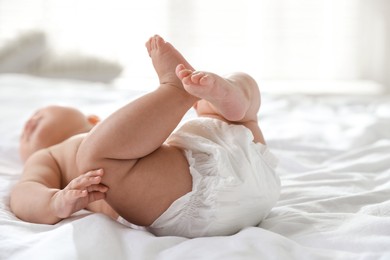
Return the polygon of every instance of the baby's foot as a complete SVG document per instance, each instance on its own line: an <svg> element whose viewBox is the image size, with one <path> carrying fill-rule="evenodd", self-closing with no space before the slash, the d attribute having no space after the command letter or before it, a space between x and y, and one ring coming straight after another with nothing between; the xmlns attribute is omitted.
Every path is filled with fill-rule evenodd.
<svg viewBox="0 0 390 260"><path fill-rule="evenodd" d="M237 82L222 77L213 73L200 71L195 71L191 68L189 68L185 65L181 64L176 67L176 75L181 80L185 90L189 93L210 103L213 110L229 121L238 121L244 118L250 104L249 98L243 90L244 88L240 87Z"/></svg>
<svg viewBox="0 0 390 260"><path fill-rule="evenodd" d="M171 84L182 87L181 81L177 77L175 74L175 69L178 64L185 64L187 67L192 69L191 65L187 62L183 56L169 43L164 41L162 37L155 35L149 39L146 43L146 47L150 57L152 58L152 62L155 69L157 73L159 78L160 84Z"/></svg>

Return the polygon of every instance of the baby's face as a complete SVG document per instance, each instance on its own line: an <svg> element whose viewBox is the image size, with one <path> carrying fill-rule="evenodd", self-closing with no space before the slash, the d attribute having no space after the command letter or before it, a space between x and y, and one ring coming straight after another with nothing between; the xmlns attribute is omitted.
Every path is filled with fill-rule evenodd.
<svg viewBox="0 0 390 260"><path fill-rule="evenodd" d="M36 111L26 123L23 130L20 141L20 154L23 161L25 161L28 157L39 149L46 148L59 143L74 135L90 131L93 125L85 115L78 110L70 107L54 106L49 106Z"/></svg>

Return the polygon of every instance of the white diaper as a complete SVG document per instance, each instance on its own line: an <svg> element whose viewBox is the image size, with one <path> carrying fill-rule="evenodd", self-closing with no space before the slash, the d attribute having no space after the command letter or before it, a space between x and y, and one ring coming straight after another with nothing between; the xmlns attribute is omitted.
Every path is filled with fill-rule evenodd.
<svg viewBox="0 0 390 260"><path fill-rule="evenodd" d="M278 200L280 191L280 180L275 174L274 169L277 163L276 159L263 144L253 142L253 136L250 130L243 126L228 124L218 119L204 118L198 118L187 122L168 138L167 143L183 149L187 158L193 180L192 191L175 201L149 228L151 232L159 236L173 235L187 237L230 235L235 233L245 227L258 225L267 215Z"/></svg>

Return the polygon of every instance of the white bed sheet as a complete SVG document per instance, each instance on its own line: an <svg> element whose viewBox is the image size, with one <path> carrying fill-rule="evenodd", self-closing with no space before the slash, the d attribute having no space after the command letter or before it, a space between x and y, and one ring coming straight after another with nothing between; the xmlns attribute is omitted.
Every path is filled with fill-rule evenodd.
<svg viewBox="0 0 390 260"><path fill-rule="evenodd" d="M247 228L232 236L189 239L178 237L156 237L146 231L128 228L102 215L83 211L55 225L43 225L27 223L17 219L9 210L9 191L19 177L22 167L17 151L19 134L25 120L36 108L52 103L76 106L87 113L98 113L104 117L128 101L140 95L140 91L112 89L108 86L70 81L51 80L12 75L1 75L0 80L0 259L355 259L390 259L390 97L350 97L344 96L312 97L303 95L281 96L263 95L260 123L270 148L279 159L278 171L282 182L281 198L268 217L257 227ZM192 110L187 114L187 118L195 116Z"/></svg>

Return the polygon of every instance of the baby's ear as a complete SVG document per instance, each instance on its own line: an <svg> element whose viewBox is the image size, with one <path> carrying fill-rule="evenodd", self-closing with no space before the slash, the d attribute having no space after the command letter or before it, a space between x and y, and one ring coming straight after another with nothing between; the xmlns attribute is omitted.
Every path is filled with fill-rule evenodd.
<svg viewBox="0 0 390 260"><path fill-rule="evenodd" d="M100 122L100 118L98 116L94 115L88 115L87 118L88 122L94 126L98 123Z"/></svg>

